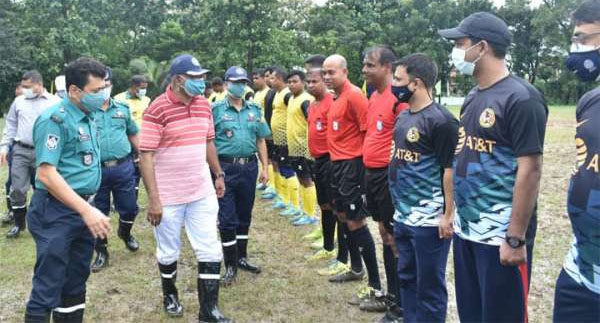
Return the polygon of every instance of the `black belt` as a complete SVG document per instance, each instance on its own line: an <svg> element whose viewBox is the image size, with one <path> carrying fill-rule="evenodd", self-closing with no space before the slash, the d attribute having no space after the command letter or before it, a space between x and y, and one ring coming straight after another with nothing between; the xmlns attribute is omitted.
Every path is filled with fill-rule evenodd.
<svg viewBox="0 0 600 323"><path fill-rule="evenodd" d="M126 156L126 157L118 159L113 160L109 160L102 162L102 167L113 167L123 163L129 160L130 158L130 156Z"/></svg>
<svg viewBox="0 0 600 323"><path fill-rule="evenodd" d="M246 164L256 161L257 159L255 155L253 155L246 157L239 157L221 156L221 155L218 157L221 162L239 164L243 165Z"/></svg>
<svg viewBox="0 0 600 323"><path fill-rule="evenodd" d="M94 199L96 195L97 194L83 194L76 192L74 192L89 203L91 203ZM60 201L51 194L46 190L42 189L35 189L45 194L49 195L47 196L49 197L56 200L60 202Z"/></svg>
<svg viewBox="0 0 600 323"><path fill-rule="evenodd" d="M19 141L15 141L15 145L16 144L24 148L32 150L36 148L35 147L31 145L29 145Z"/></svg>

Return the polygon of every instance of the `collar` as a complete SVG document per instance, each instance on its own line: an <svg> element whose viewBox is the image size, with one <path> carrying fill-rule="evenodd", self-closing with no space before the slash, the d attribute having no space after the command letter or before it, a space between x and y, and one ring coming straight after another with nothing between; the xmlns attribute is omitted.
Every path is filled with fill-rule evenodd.
<svg viewBox="0 0 600 323"><path fill-rule="evenodd" d="M169 102L170 103L174 104L178 104L183 105L183 102L182 102L176 97L174 92L172 89L171 85L169 85L166 90L166 95Z"/></svg>
<svg viewBox="0 0 600 323"><path fill-rule="evenodd" d="M247 101L243 99L242 100L242 107L239 111L240 112L244 110L245 109L250 109L250 107ZM238 111L231 103L229 100L229 98L228 98L225 100L227 104L226 108L234 110L235 112L239 112Z"/></svg>
<svg viewBox="0 0 600 323"><path fill-rule="evenodd" d="M64 111L75 119L75 120L80 121L89 116L86 114L77 107L74 102L72 102L68 96L66 96L61 103L62 107L65 107Z"/></svg>

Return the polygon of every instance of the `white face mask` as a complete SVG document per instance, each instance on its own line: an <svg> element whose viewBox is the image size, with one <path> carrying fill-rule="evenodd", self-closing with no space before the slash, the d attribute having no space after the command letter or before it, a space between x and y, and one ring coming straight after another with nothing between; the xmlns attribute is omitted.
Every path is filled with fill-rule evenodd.
<svg viewBox="0 0 600 323"><path fill-rule="evenodd" d="M147 93L147 89L138 89L136 92L136 96L139 98L141 98L145 97Z"/></svg>
<svg viewBox="0 0 600 323"><path fill-rule="evenodd" d="M469 62L465 61L466 53L471 49L478 45L478 43L466 49L454 47L451 54L451 59L453 64L461 74L468 75L472 75L474 71L476 62L482 57L480 55L474 62Z"/></svg>
<svg viewBox="0 0 600 323"><path fill-rule="evenodd" d="M24 88L23 91L24 96L28 99L32 99L36 97L37 97L37 95L34 91L33 88Z"/></svg>
<svg viewBox="0 0 600 323"><path fill-rule="evenodd" d="M106 102L109 98L110 100L112 90L112 86L109 86L102 90L103 92L104 99Z"/></svg>

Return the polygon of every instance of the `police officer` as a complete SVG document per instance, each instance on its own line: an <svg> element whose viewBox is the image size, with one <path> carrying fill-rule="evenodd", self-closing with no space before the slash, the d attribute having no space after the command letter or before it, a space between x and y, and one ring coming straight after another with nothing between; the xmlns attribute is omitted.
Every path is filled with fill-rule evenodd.
<svg viewBox="0 0 600 323"><path fill-rule="evenodd" d="M25 322L48 322L51 310L54 322L82 322L85 305L86 283L89 273L95 237L105 238L110 230L109 220L104 214L90 204L100 185L101 176L100 149L95 127L91 113L100 108L104 100L103 90L106 67L91 58L80 58L67 66L65 71L68 96L61 102L43 112L37 119L33 128L33 138L37 165L36 187L27 216L28 225L36 244L36 261L32 283L32 291L26 307Z"/></svg>
<svg viewBox="0 0 600 323"><path fill-rule="evenodd" d="M93 116L97 127L100 145L102 170L102 178L100 187L94 199L96 207L108 216L110 212L111 198L112 193L116 210L120 216L118 231L118 235L124 242L127 249L131 251L137 251L139 247L138 243L130 232L138 211L136 200L136 182L135 169L131 155L132 147L136 152L138 148L138 128L126 104L110 98L112 87L111 81L112 71L108 68L104 91L105 100L101 109L95 112ZM97 239L95 248L97 256L91 267L93 272L97 272L109 264L109 255L107 249L107 239Z"/></svg>
<svg viewBox="0 0 600 323"><path fill-rule="evenodd" d="M256 103L243 99L245 86L249 81L246 71L242 67L233 66L226 71L225 80L228 84L227 88L228 94L227 98L214 104L212 109L215 128L215 141L221 166L225 174L225 195L219 199L219 227L224 254L224 260L226 271L222 281L225 286L231 284L235 278L238 268L257 274L261 271L260 267L247 262L247 249L249 228L251 223L251 216L255 195L255 184L257 179L258 167L256 157L257 151L262 165L260 177L260 182L264 184L268 181L267 160L267 154L265 138L271 134L268 126L261 113L261 109Z"/></svg>

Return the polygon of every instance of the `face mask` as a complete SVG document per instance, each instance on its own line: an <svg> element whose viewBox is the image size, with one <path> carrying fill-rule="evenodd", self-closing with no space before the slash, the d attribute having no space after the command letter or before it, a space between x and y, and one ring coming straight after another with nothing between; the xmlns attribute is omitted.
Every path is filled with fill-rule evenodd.
<svg viewBox="0 0 600 323"><path fill-rule="evenodd" d="M102 90L102 92L104 96L104 101L106 101L110 99L112 88L112 86L109 86Z"/></svg>
<svg viewBox="0 0 600 323"><path fill-rule="evenodd" d="M578 45L572 44L570 53L565 62L566 67L578 77L582 81L587 82L600 81L600 48L595 48L592 46Z"/></svg>
<svg viewBox="0 0 600 323"><path fill-rule="evenodd" d="M408 85L404 85L406 86L392 86L392 91L394 95L398 100L398 102L405 103L409 102L409 101L412 96L414 92L411 92L408 87Z"/></svg>
<svg viewBox="0 0 600 323"><path fill-rule="evenodd" d="M470 62L465 61L466 53L471 49L478 45L478 43L466 49L467 50L454 47L451 54L451 58L452 62L457 69L461 74L468 75L472 75L474 71L475 67L475 63L482 57L480 55L474 62Z"/></svg>
<svg viewBox="0 0 600 323"><path fill-rule="evenodd" d="M94 112L100 110L102 106L105 101L105 94L104 90L102 90L97 93L84 93L83 97L81 99L81 104L89 113Z"/></svg>
<svg viewBox="0 0 600 323"><path fill-rule="evenodd" d="M56 95L61 98L65 98L66 94L66 91L64 90L60 90L56 92Z"/></svg>
<svg viewBox="0 0 600 323"><path fill-rule="evenodd" d="M189 95L193 97L194 96L202 95L204 93L205 87L205 80L203 79L186 79L184 85L185 92Z"/></svg>
<svg viewBox="0 0 600 323"><path fill-rule="evenodd" d="M136 92L136 96L139 98L144 98L146 96L147 90L148 89L138 89Z"/></svg>
<svg viewBox="0 0 600 323"><path fill-rule="evenodd" d="M23 95L24 93L25 98L29 99L33 99L33 98L37 97L37 95L34 91L33 88L24 88L23 91L24 89Z"/></svg>
<svg viewBox="0 0 600 323"><path fill-rule="evenodd" d="M244 93L245 89L245 84L243 83L230 83L228 86L228 92L233 98L237 99L241 99Z"/></svg>

